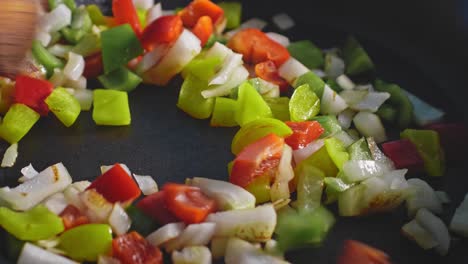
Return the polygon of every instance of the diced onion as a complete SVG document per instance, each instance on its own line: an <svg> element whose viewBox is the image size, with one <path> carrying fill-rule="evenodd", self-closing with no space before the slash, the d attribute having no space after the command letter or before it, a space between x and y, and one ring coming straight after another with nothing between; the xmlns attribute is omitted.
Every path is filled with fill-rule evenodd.
<svg viewBox="0 0 468 264"><path fill-rule="evenodd" d="M243 64L242 58L242 54L234 53L232 53L226 58L220 71L217 72L212 78L209 83L209 85L220 85L226 83L231 75L237 67Z"/></svg>
<svg viewBox="0 0 468 264"><path fill-rule="evenodd" d="M351 183L357 182L373 177L377 176L381 176L390 170L385 164L377 161L371 160L350 160L343 164L343 174L344 172L343 178L346 182Z"/></svg>
<svg viewBox="0 0 468 264"><path fill-rule="evenodd" d="M152 7L147 11L147 15L146 20L147 25L149 25L157 19L163 15L163 13L161 3L158 3Z"/></svg>
<svg viewBox="0 0 468 264"><path fill-rule="evenodd" d="M455 233L464 237L468 238L468 194L467 194L462 202L458 207L455 212L449 226L450 230Z"/></svg>
<svg viewBox="0 0 468 264"><path fill-rule="evenodd" d="M81 211L85 211L86 210L86 206L81 200L79 196L81 192L82 192L88 188L91 183L88 181L81 181L70 184L63 192L68 203L71 204L76 207Z"/></svg>
<svg viewBox="0 0 468 264"><path fill-rule="evenodd" d="M347 75L342 74L336 78L336 81L339 86L345 90L350 90L354 89L356 85L355 84Z"/></svg>
<svg viewBox="0 0 468 264"><path fill-rule="evenodd" d="M52 253L46 250L32 244L27 241L24 245L17 262L17 264L29 264L33 263L38 264L48 264L52 263L71 264L78 264L78 263L62 256Z"/></svg>
<svg viewBox="0 0 468 264"><path fill-rule="evenodd" d="M269 32L265 34L269 37L269 38L285 47L289 46L290 42L289 38L283 35L273 32Z"/></svg>
<svg viewBox="0 0 468 264"><path fill-rule="evenodd" d="M191 185L200 188L202 192L212 199L216 200L217 204L221 210L236 210L243 209L254 208L256 200L254 196L243 188L225 181L222 181L205 178L200 178L196 177L188 181Z"/></svg>
<svg viewBox="0 0 468 264"><path fill-rule="evenodd" d="M414 220L413 220L403 225L402 230L403 234L412 240L413 240L422 248L426 250L429 249L433 248L438 245L438 243L434 238L430 232L429 232L419 225L418 221Z"/></svg>
<svg viewBox="0 0 468 264"><path fill-rule="evenodd" d="M205 90L201 92L202 96L205 98L210 98L212 97L228 95L232 89L238 86L248 78L249 74L247 70L244 66L240 65L235 68L230 75L225 83L220 85L216 85L211 89Z"/></svg>
<svg viewBox="0 0 468 264"><path fill-rule="evenodd" d="M374 92L375 90L372 84L359 84L357 85L356 85L354 89L357 90L364 90L370 92Z"/></svg>
<svg viewBox="0 0 468 264"><path fill-rule="evenodd" d="M86 212L91 222L107 222L108 219L113 209L113 205L109 202L100 194L94 189L89 189L79 194L80 199L87 208Z"/></svg>
<svg viewBox="0 0 468 264"><path fill-rule="evenodd" d="M295 164L298 164L307 158L320 149L324 146L324 141L323 139L319 139L314 141L313 141L303 148L301 149L294 150L293 153Z"/></svg>
<svg viewBox="0 0 468 264"><path fill-rule="evenodd" d="M216 228L216 223L205 222L205 223L194 224L188 225L182 233L176 238L167 242L164 246L167 252L171 252L175 250L179 250L185 247L192 246L203 246L208 244L213 236Z"/></svg>
<svg viewBox="0 0 468 264"><path fill-rule="evenodd" d="M143 56L140 62L137 66L135 71L139 74L141 74L152 68L154 66L159 63L162 58L166 55L170 47L168 45L162 44L161 45L157 45L153 50L143 55Z"/></svg>
<svg viewBox="0 0 468 264"><path fill-rule="evenodd" d="M15 143L13 144L12 144L7 148L5 152L2 160L1 165L2 168L9 167L13 167L15 163L18 156L18 145L19 144Z"/></svg>
<svg viewBox="0 0 468 264"><path fill-rule="evenodd" d="M185 264L189 263L204 264L211 264L212 258L211 252L210 251L207 247L203 246L195 246L191 247L187 247L180 251L174 251L172 254L172 262L175 264Z"/></svg>
<svg viewBox="0 0 468 264"><path fill-rule="evenodd" d="M387 138L384 128L380 119L376 114L368 112L362 111L357 114L353 119L353 121L358 131L363 135L367 137L373 137L377 143L384 142Z"/></svg>
<svg viewBox="0 0 468 264"><path fill-rule="evenodd" d="M367 91L359 90L344 90L339 93L339 94L348 105L355 105L362 101L366 96L368 93Z"/></svg>
<svg viewBox="0 0 468 264"><path fill-rule="evenodd" d="M372 158L376 161L378 161L382 163L385 163L388 168L390 168L394 169L395 167L393 161L386 156L385 155L380 149L377 144L373 137L369 137L365 139L367 140L368 147L371 153Z"/></svg>
<svg viewBox="0 0 468 264"><path fill-rule="evenodd" d="M78 76L80 77L76 80L66 80L64 85L67 87L73 88L79 90L81 90L86 89L87 85L87 79L83 76Z"/></svg>
<svg viewBox="0 0 468 264"><path fill-rule="evenodd" d="M68 203L63 193L56 193L45 200L43 203L50 211L57 215L58 215L67 207Z"/></svg>
<svg viewBox="0 0 468 264"><path fill-rule="evenodd" d="M51 40L51 35L47 32L40 30L36 32L36 34L35 39L39 41L44 47L47 47L49 44Z"/></svg>
<svg viewBox="0 0 468 264"><path fill-rule="evenodd" d="M228 56L234 53L233 52L233 51L226 46L218 42L214 42L216 43L207 51L206 52L204 56L206 58L219 58L223 61L225 61Z"/></svg>
<svg viewBox="0 0 468 264"><path fill-rule="evenodd" d="M121 264L121 263L118 259L107 256L101 255L98 258L98 262L96 263L101 264Z"/></svg>
<svg viewBox="0 0 468 264"><path fill-rule="evenodd" d="M257 18L251 18L242 23L240 26L241 29L249 28L253 28L261 30L267 26L265 25L269 24L265 21L261 19Z"/></svg>
<svg viewBox="0 0 468 264"><path fill-rule="evenodd" d="M67 80L67 78L64 73L63 70L56 68L55 68L52 76L49 80L54 86L55 87L59 87L64 85Z"/></svg>
<svg viewBox="0 0 468 264"><path fill-rule="evenodd" d="M212 244L210 246L213 259L219 259L223 257L224 257L228 240L229 240L229 237L213 237L210 244Z"/></svg>
<svg viewBox="0 0 468 264"><path fill-rule="evenodd" d="M320 102L321 104L320 110L322 114L328 114L337 115L348 107L347 103L343 100L340 95L339 95L327 85L325 85L324 88L323 94Z"/></svg>
<svg viewBox="0 0 468 264"><path fill-rule="evenodd" d="M292 149L289 145L285 144L283 150L276 175L275 180L270 189L270 194L272 202L275 202L284 199L288 199L290 196L289 183L294 177L294 171L291 164L292 158Z"/></svg>
<svg viewBox="0 0 468 264"><path fill-rule="evenodd" d="M55 44L49 48L48 47L48 51L53 55L62 58L68 58L68 53L72 50L73 46L60 44Z"/></svg>
<svg viewBox="0 0 468 264"><path fill-rule="evenodd" d="M183 223L170 223L163 226L146 237L146 241L147 239L153 246L158 247L171 240L176 238L183 232L185 228L185 224Z"/></svg>
<svg viewBox="0 0 468 264"><path fill-rule="evenodd" d="M299 77L308 72L310 70L297 60L292 57L290 57L287 61L280 66L278 70L279 75L291 84Z"/></svg>
<svg viewBox="0 0 468 264"><path fill-rule="evenodd" d="M69 80L73 80L76 81L83 73L85 65L85 62L83 56L76 54L72 52L68 52L68 61L63 71L65 75Z"/></svg>
<svg viewBox="0 0 468 264"><path fill-rule="evenodd" d="M147 10L154 6L154 0L133 0L133 3L135 7L136 8L144 10Z"/></svg>
<svg viewBox="0 0 468 264"><path fill-rule="evenodd" d="M442 204L447 204L451 202L451 201L447 193L443 191L435 191L436 196L438 197Z"/></svg>
<svg viewBox="0 0 468 264"><path fill-rule="evenodd" d="M321 78L327 77L326 76L325 72L319 69L312 69L312 72L314 72L314 74Z"/></svg>
<svg viewBox="0 0 468 264"><path fill-rule="evenodd" d="M54 33L67 26L71 24L72 14L70 10L67 6L63 4L59 4L56 8L49 13L46 14L41 17L41 20L39 24L39 28L44 31L51 33Z"/></svg>
<svg viewBox="0 0 468 264"><path fill-rule="evenodd" d="M241 263L258 264L268 263L271 264L284 264L289 263L278 257L269 255L262 251L261 247L247 242L238 238L231 238L228 242L226 248L225 264L237 264Z"/></svg>
<svg viewBox="0 0 468 264"><path fill-rule="evenodd" d="M338 114L337 119L340 125L343 129L349 129L351 125L353 118L354 117L356 113L354 110L350 109L347 109Z"/></svg>
<svg viewBox="0 0 468 264"><path fill-rule="evenodd" d="M416 214L419 209L425 208L437 214L441 214L443 209L441 201L439 200L432 187L426 182L420 179L416 178L412 178L407 181L411 189L411 193L406 200L406 204L409 216L412 217Z"/></svg>
<svg viewBox="0 0 468 264"><path fill-rule="evenodd" d="M434 248L438 253L442 255L446 255L450 246L450 236L447 228L443 221L439 218L432 214L428 209L422 208L417 212L415 220L420 224L421 228L422 227L430 233L439 244Z"/></svg>
<svg viewBox="0 0 468 264"><path fill-rule="evenodd" d="M277 27L282 30L287 30L295 26L295 23L293 19L288 15L284 13L279 13L281 14L274 15L272 18L272 20Z"/></svg>
<svg viewBox="0 0 468 264"><path fill-rule="evenodd" d="M346 148L355 142L356 140L352 137L345 131L340 131L336 133L332 136L340 140Z"/></svg>
<svg viewBox="0 0 468 264"><path fill-rule="evenodd" d="M134 174L133 175L136 181L144 195L149 195L153 193L158 192L158 186L155 180L150 176L142 176Z"/></svg>
<svg viewBox="0 0 468 264"><path fill-rule="evenodd" d="M390 94L386 92L368 92L366 96L358 103L354 105L351 106L352 109L359 111L365 111L376 112L385 101L390 98Z"/></svg>
<svg viewBox="0 0 468 264"><path fill-rule="evenodd" d="M81 108L81 110L85 111L89 111L91 108L93 101L93 92L92 90L84 89L76 89L73 95L77 100L80 104Z"/></svg>
<svg viewBox="0 0 468 264"><path fill-rule="evenodd" d="M115 203L108 219L108 222L112 229L114 233L118 235L122 235L124 234L130 229L131 225L131 220L127 213L126 212L121 206L119 203Z"/></svg>
<svg viewBox="0 0 468 264"><path fill-rule="evenodd" d="M253 209L248 209L228 211L211 214L207 217L206 221L216 223L216 227L215 236L224 236L222 237L236 236L240 238L255 242L261 242L268 241L273 234L276 224L276 212L272 204L268 204L260 206Z"/></svg>
<svg viewBox="0 0 468 264"><path fill-rule="evenodd" d="M331 53L330 53L325 57L326 61L325 64L326 64L325 68L325 72L327 76L328 77L334 79L343 74L344 74L345 68L345 64L343 60L339 57Z"/></svg>
<svg viewBox="0 0 468 264"><path fill-rule="evenodd" d="M40 173L36 171L32 165L33 164L29 164L29 165L21 169L21 172L24 178L25 176L26 180L31 179L39 174Z"/></svg>

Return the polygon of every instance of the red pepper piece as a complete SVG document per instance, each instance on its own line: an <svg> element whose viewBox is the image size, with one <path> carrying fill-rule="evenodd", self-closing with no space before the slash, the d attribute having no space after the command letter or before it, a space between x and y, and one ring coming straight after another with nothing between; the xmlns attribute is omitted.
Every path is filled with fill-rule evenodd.
<svg viewBox="0 0 468 264"><path fill-rule="evenodd" d="M119 236L113 239L112 244L112 251L113 257L117 258L122 264L162 264L163 262L162 254L159 248L152 246L146 239L136 232L132 230L132 232Z"/></svg>
<svg viewBox="0 0 468 264"><path fill-rule="evenodd" d="M313 141L319 138L324 132L324 128L316 121L307 121L299 122L287 121L286 124L293 130L293 134L286 138L285 137L285 142L294 150L303 148Z"/></svg>
<svg viewBox="0 0 468 264"><path fill-rule="evenodd" d="M193 27L192 32L200 39L202 48L205 44L206 44L210 37L213 33L213 23L210 17L208 16L203 16L198 19L198 20L195 26Z"/></svg>
<svg viewBox="0 0 468 264"><path fill-rule="evenodd" d="M47 104L43 101L53 92L53 84L46 80L38 79L23 75L20 75L16 77L15 91L14 94L15 102L20 103L26 105L34 110L43 116L47 115L49 111Z"/></svg>
<svg viewBox="0 0 468 264"><path fill-rule="evenodd" d="M396 140L397 141L386 142L382 144L382 148L385 155L389 157L394 163L396 168L399 169L406 168L412 171L420 171L424 169L424 162L418 151L416 147L410 140L406 139Z"/></svg>
<svg viewBox="0 0 468 264"><path fill-rule="evenodd" d="M142 32L141 25L138 17L137 12L132 0L113 0L112 7L113 14L116 21L118 25L125 24L129 24L133 29L136 35L140 37Z"/></svg>
<svg viewBox="0 0 468 264"><path fill-rule="evenodd" d="M103 69L102 54L101 52L94 54L85 58L85 68L83 74L84 77L89 78L95 78L99 76L103 73Z"/></svg>
<svg viewBox="0 0 468 264"><path fill-rule="evenodd" d="M62 212L60 215L64 224L65 230L67 230L73 228L77 226L86 224L90 223L90 222L87 216L80 212L80 210L76 207L72 205L68 205Z"/></svg>
<svg viewBox="0 0 468 264"><path fill-rule="evenodd" d="M187 6L178 13L182 20L185 26L191 28L195 26L201 16L209 16L214 24L218 23L224 18L224 13L223 9L214 3L208 0L194 0Z"/></svg>
<svg viewBox="0 0 468 264"><path fill-rule="evenodd" d="M157 19L147 26L144 31L141 40L143 47L148 51L154 50L152 49L159 44L170 44L176 41L179 37L183 30L183 25L182 21L180 17L176 15L172 15L170 16L163 16Z"/></svg>
<svg viewBox="0 0 468 264"><path fill-rule="evenodd" d="M282 92L286 91L289 85L287 81L284 79L280 77L278 70L276 66L273 61L269 60L268 61L262 62L255 65L255 72L258 77L262 79L277 85L279 86Z"/></svg>
<svg viewBox="0 0 468 264"><path fill-rule="evenodd" d="M147 196L138 202L136 206L140 209L147 215L149 216L159 224L164 225L169 223L178 222L179 220L175 215L170 212L166 204L165 191L159 191Z"/></svg>

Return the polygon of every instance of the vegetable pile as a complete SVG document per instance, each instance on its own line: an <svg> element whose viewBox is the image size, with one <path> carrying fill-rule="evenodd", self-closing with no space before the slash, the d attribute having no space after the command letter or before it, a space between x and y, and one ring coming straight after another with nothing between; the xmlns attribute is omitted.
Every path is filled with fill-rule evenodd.
<svg viewBox="0 0 468 264"><path fill-rule="evenodd" d="M96 5L77 6L73 0L49 0L49 9L43 16L29 56L28 67L13 80L0 78L0 110L4 115L0 128L0 137L10 143L1 165L12 167L18 154L18 143L40 118L52 113L66 128L74 125L81 111L91 111L96 125L121 126L132 124L127 96L142 83L165 86L180 72L183 81L176 106L196 119L210 119L211 126L240 127L230 146L235 158L228 164L229 182L202 178L188 178L185 183L165 183L160 190L153 177L135 175L123 164L101 167L101 175L92 181L75 182L63 164L57 163L38 173L31 165L23 169L19 186L0 188L0 226L4 230L6 255L19 263L73 263L85 261L103 263L162 263L164 252L170 254L174 263L206 263L223 258L226 263L287 263L283 254L289 250L322 244L337 219L327 206L337 202L339 216L353 217L391 211L405 203L410 221L402 227L402 232L424 249L433 249L444 256L450 248L450 231L464 237L468 236L468 197L458 208L448 228L440 218L447 195L434 189L420 178L407 179L408 175L424 174L435 177L444 175L447 160L452 161L460 157L458 145L466 134L466 127L460 124L442 123L443 113L395 84L368 78L375 69L373 62L356 38L350 36L340 49L322 50L308 40L292 42L282 34L261 31L267 22L254 18L241 24L241 4L234 2L214 3L208 0L195 0L177 12L165 10L151 0L112 0L113 17L104 16ZM387 254L359 242L347 240L337 263L391 263ZM272 19L283 31L295 23L286 14L279 14ZM398 127L401 138L389 141L384 125ZM97 78L103 89L87 89L88 78Z"/></svg>

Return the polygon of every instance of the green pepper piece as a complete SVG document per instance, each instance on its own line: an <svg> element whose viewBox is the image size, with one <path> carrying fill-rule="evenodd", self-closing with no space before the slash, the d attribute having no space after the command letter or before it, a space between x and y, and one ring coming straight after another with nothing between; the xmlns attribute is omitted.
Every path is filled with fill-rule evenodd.
<svg viewBox="0 0 468 264"><path fill-rule="evenodd" d="M343 167L344 163L347 162L350 158L350 156L343 144L339 139L333 138L327 138L329 139L325 139L324 143L328 153L330 157L340 171Z"/></svg>
<svg viewBox="0 0 468 264"><path fill-rule="evenodd" d="M235 114L235 119L238 124L242 126L254 120L265 117L272 117L272 112L268 105L265 101L252 85L247 82L243 82L239 87L238 96L238 101L237 108Z"/></svg>
<svg viewBox="0 0 468 264"><path fill-rule="evenodd" d="M391 123L395 122L395 121L397 117L397 113L398 111L392 106L388 104L384 104L380 106L376 113L383 121Z"/></svg>
<svg viewBox="0 0 468 264"><path fill-rule="evenodd" d="M209 38L204 47L202 48L205 49L205 50L210 48L217 42L221 43L221 44L225 45L227 44L227 40L224 36L215 34L212 34Z"/></svg>
<svg viewBox="0 0 468 264"><path fill-rule="evenodd" d="M133 205L130 205L126 210L126 211L128 215L131 220L131 226L130 230L133 230L144 236L146 236L153 232L153 231L157 229L158 225L148 216L144 213L137 207Z"/></svg>
<svg viewBox="0 0 468 264"><path fill-rule="evenodd" d="M311 71L310 71L298 77L294 82L293 87L297 88L305 84L308 84L309 86L316 95L320 98L322 98L323 93L325 85L324 81L313 72Z"/></svg>
<svg viewBox="0 0 468 264"><path fill-rule="evenodd" d="M270 108L273 114L273 117L282 121L286 121L290 120L289 104L290 100L288 97L281 97L277 98L265 98L265 100Z"/></svg>
<svg viewBox="0 0 468 264"><path fill-rule="evenodd" d="M198 56L190 62L183 70L182 72L182 76L188 76L186 75L192 74L193 75L199 79L204 80L208 80L213 76L215 75L217 67L224 61L219 57L215 57L203 58L202 56Z"/></svg>
<svg viewBox="0 0 468 264"><path fill-rule="evenodd" d="M318 48L315 44L308 40L303 40L295 42L289 44L287 48L291 55L291 56L295 58L303 64L310 69L314 69L321 68L324 64L324 57L322 52L320 48Z"/></svg>
<svg viewBox="0 0 468 264"><path fill-rule="evenodd" d="M337 116L329 115L327 115L323 116L317 116L310 119L319 122L322 127L323 127L325 131L324 132L321 136L321 138L326 138L333 135L338 132L342 130L342 129L336 117Z"/></svg>
<svg viewBox="0 0 468 264"><path fill-rule="evenodd" d="M97 35L93 33L87 33L87 34L83 36L79 42L73 47L71 51L84 57L95 54L101 50L101 43L100 36Z"/></svg>
<svg viewBox="0 0 468 264"><path fill-rule="evenodd" d="M73 44L77 44L86 34L90 32L93 24L91 19L87 10L84 6L75 9L72 14L72 20L70 26L62 29L61 32L64 38L69 42Z"/></svg>
<svg viewBox="0 0 468 264"><path fill-rule="evenodd" d="M100 7L94 4L90 4L92 5L87 5L86 8L91 19L93 24L98 25L107 25L107 22L105 17L102 13Z"/></svg>
<svg viewBox="0 0 468 264"><path fill-rule="evenodd" d="M278 246L281 251L287 251L291 249L307 247L308 246L318 246L325 238L335 222L335 218L332 213L322 206L321 206L313 210L299 211L299 212L288 210L278 215L278 223L275 231L277 235Z"/></svg>
<svg viewBox="0 0 468 264"><path fill-rule="evenodd" d="M350 160L373 160L367 142L365 138L362 138L352 144L348 147L349 157L350 155Z"/></svg>
<svg viewBox="0 0 468 264"><path fill-rule="evenodd" d="M325 183L327 187L339 193L345 191L353 186L355 184L349 184L344 182L341 178L337 177L326 177L324 180Z"/></svg>
<svg viewBox="0 0 468 264"><path fill-rule="evenodd" d="M80 29L73 29L69 27L68 27L61 29L61 31L60 31L62 35L65 39L68 42L72 44L77 44L88 32L85 31Z"/></svg>
<svg viewBox="0 0 468 264"><path fill-rule="evenodd" d="M222 97L216 97L214 105L212 117L210 123L211 126L218 127L216 126L225 127L233 127L238 125L234 118L236 107L237 102L233 99Z"/></svg>
<svg viewBox="0 0 468 264"><path fill-rule="evenodd" d="M337 93L339 93L343 90L334 79L328 79L326 83L329 87Z"/></svg>
<svg viewBox="0 0 468 264"><path fill-rule="evenodd" d="M320 112L320 100L314 92L310 88L308 84L304 84L296 88L290 100L289 104L289 108L290 116L292 121L304 121L309 120Z"/></svg>
<svg viewBox="0 0 468 264"><path fill-rule="evenodd" d="M261 175L263 176L256 177L245 189L255 196L257 205L263 203L268 202L271 200L270 193L271 183L271 179L270 175Z"/></svg>
<svg viewBox="0 0 468 264"><path fill-rule="evenodd" d="M16 212L5 207L0 207L0 225L7 231L18 239L28 241L36 241L50 238L64 231L64 226L61 218L50 211L44 205L39 205L28 211L24 212Z"/></svg>
<svg viewBox="0 0 468 264"><path fill-rule="evenodd" d="M445 162L443 150L440 144L439 134L433 130L425 130L405 129L400 135L402 139L407 139L411 141L416 147L424 162L425 171L431 176L443 176L445 169Z"/></svg>
<svg viewBox="0 0 468 264"><path fill-rule="evenodd" d="M298 166L305 166L306 163L309 166L313 166L325 173L326 178L327 177L334 177L338 174L338 169L333 161L330 156L325 146L324 146L314 153L306 159L301 162Z"/></svg>
<svg viewBox="0 0 468 264"><path fill-rule="evenodd" d="M57 32L50 33L51 37L51 39L48 45L49 46L51 46L58 43L61 39L62 36L60 32L57 31Z"/></svg>
<svg viewBox="0 0 468 264"><path fill-rule="evenodd" d="M146 26L147 10L138 8L136 9L138 18L142 29L144 29Z"/></svg>
<svg viewBox="0 0 468 264"><path fill-rule="evenodd" d="M60 236L60 242L58 247L66 252L66 255L77 261L97 261L99 255L108 253L110 251L112 243L112 231L110 226L106 224L85 224L68 230Z"/></svg>
<svg viewBox="0 0 468 264"><path fill-rule="evenodd" d="M98 77L98 79L105 88L108 89L130 92L134 90L142 81L140 77L129 70L123 66L107 74L104 74Z"/></svg>
<svg viewBox="0 0 468 264"><path fill-rule="evenodd" d="M10 108L4 117L3 121L0 125L0 137L2 138L11 144L19 142L28 132L39 119L40 115L36 112L25 105L21 104L13 104Z"/></svg>
<svg viewBox="0 0 468 264"><path fill-rule="evenodd" d="M17 260L25 243L25 242L18 239L4 230L0 229L0 238L2 242L2 248L0 252L3 252L4 256L9 260L15 263L16 263Z"/></svg>
<svg viewBox="0 0 468 264"><path fill-rule="evenodd" d="M286 137L292 134L293 132L290 127L283 122L279 120L271 118L261 118L250 122L241 127L234 137L231 145L231 149L232 153L236 155L240 153L245 147L261 138L273 133L281 137Z"/></svg>
<svg viewBox="0 0 468 264"><path fill-rule="evenodd" d="M364 193L366 189L366 185L362 184L358 184L353 186L350 188L340 193L338 197L338 207L340 216L354 216L362 214L363 205Z"/></svg>
<svg viewBox="0 0 468 264"><path fill-rule="evenodd" d="M67 127L69 127L74 124L79 115L81 111L81 107L80 104L76 98L68 92L65 88L59 87L54 90L45 100L45 101L49 108L63 124Z"/></svg>
<svg viewBox="0 0 468 264"><path fill-rule="evenodd" d="M53 10L54 9L59 5L61 4L65 4L71 11L74 11L76 9L76 5L75 0L48 0L49 10Z"/></svg>
<svg viewBox="0 0 468 264"><path fill-rule="evenodd" d="M177 106L182 110L191 116L198 119L206 119L210 117L212 113L214 105L214 98L205 99L200 93L208 88L208 80L201 80L192 75L188 75L184 81L181 88L178 99Z"/></svg>
<svg viewBox="0 0 468 264"><path fill-rule="evenodd" d="M117 126L130 125L131 121L131 118L128 100L128 94L125 92L113 90L95 89L93 96L93 119L97 125L102 125Z"/></svg>
<svg viewBox="0 0 468 264"><path fill-rule="evenodd" d="M355 75L374 70L374 65L372 61L366 52L356 38L350 36L346 41L342 51L343 57L346 67L346 74L351 75Z"/></svg>
<svg viewBox="0 0 468 264"><path fill-rule="evenodd" d="M48 78L52 75L55 68L63 68L65 63L50 53L38 40L34 40L32 44L32 52L35 59L46 68L47 72L47 76Z"/></svg>
<svg viewBox="0 0 468 264"><path fill-rule="evenodd" d="M407 95L404 92L398 85L394 84L387 83L381 80L377 80L374 82L374 86L377 91L386 92L390 93L391 97L387 101L394 106L398 111L397 123L400 128L405 128L409 126L413 119L413 106Z"/></svg>
<svg viewBox="0 0 468 264"><path fill-rule="evenodd" d="M239 2L221 2L216 4L224 10L224 16L225 16L227 20L226 27L228 29L233 29L239 27L240 25L242 13L242 4Z"/></svg>
<svg viewBox="0 0 468 264"><path fill-rule="evenodd" d="M129 24L126 24L111 28L102 32L101 35L102 51L104 70L105 73L109 73L117 69L121 66L126 65L129 61L143 53L143 49L138 38Z"/></svg>
<svg viewBox="0 0 468 264"><path fill-rule="evenodd" d="M325 175L322 171L309 163L300 163L300 165L295 168L294 173L296 175L295 179L297 179L297 200L292 204L298 211L307 210L312 210L320 206L321 202L323 187L323 182Z"/></svg>

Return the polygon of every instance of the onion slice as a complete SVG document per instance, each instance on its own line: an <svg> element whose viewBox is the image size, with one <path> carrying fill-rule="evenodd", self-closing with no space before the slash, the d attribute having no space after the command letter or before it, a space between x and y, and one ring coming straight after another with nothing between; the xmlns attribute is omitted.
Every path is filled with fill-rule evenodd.
<svg viewBox="0 0 468 264"><path fill-rule="evenodd" d="M287 61L280 66L278 70L279 75L291 84L298 78L309 71L309 69L297 60L292 57L290 57Z"/></svg>
<svg viewBox="0 0 468 264"><path fill-rule="evenodd" d="M285 47L289 46L290 42L289 38L283 35L273 32L269 32L265 34L274 41Z"/></svg>
<svg viewBox="0 0 468 264"><path fill-rule="evenodd" d="M356 86L356 84L346 75L343 74L339 76L336 79L337 84L343 89L346 90L353 90Z"/></svg>
<svg viewBox="0 0 468 264"><path fill-rule="evenodd" d="M158 186L155 180L150 176L142 176L134 174L133 175L136 181L144 195L149 195L153 193L158 192Z"/></svg>
<svg viewBox="0 0 468 264"><path fill-rule="evenodd" d="M455 233L464 237L468 238L468 194L467 194L462 202L456 210L450 223L450 230Z"/></svg>
<svg viewBox="0 0 468 264"><path fill-rule="evenodd" d="M18 143L13 143L15 144L11 144L6 150L2 160L1 165L2 168L9 167L13 167L15 163L18 156Z"/></svg>
<svg viewBox="0 0 468 264"><path fill-rule="evenodd" d="M114 233L118 235L122 235L124 234L130 229L131 225L131 220L127 213L126 212L119 203L115 203L111 212L108 219L108 222L112 229Z"/></svg>
<svg viewBox="0 0 468 264"><path fill-rule="evenodd" d="M42 16L39 24L39 28L44 31L51 33L54 33L67 26L70 25L72 18L72 13L67 6L63 4L59 4L57 7L50 12Z"/></svg>
<svg viewBox="0 0 468 264"><path fill-rule="evenodd" d="M327 85L325 85L323 94L321 100L321 105L320 110L322 114L329 114L336 115L344 110L349 107L348 106L344 99Z"/></svg>
<svg viewBox="0 0 468 264"><path fill-rule="evenodd" d="M57 193L47 198L43 203L51 212L57 215L61 215L59 214L67 207L68 203L63 193Z"/></svg>
<svg viewBox="0 0 468 264"><path fill-rule="evenodd" d="M363 135L367 137L373 137L377 143L384 142L387 138L385 129L380 119L376 114L369 112L362 111L357 114L353 119L353 121L358 131Z"/></svg>
<svg viewBox="0 0 468 264"><path fill-rule="evenodd" d="M428 209L422 208L417 212L415 220L426 230L431 234L438 243L435 249L439 254L443 255L447 255L450 245L450 236L447 228L443 221L439 218L432 214Z"/></svg>
<svg viewBox="0 0 468 264"><path fill-rule="evenodd" d="M205 223L194 224L188 225L182 233L176 238L165 243L164 246L167 252L171 252L175 250L179 250L186 247L191 246L203 246L208 244L213 236L216 228L216 223L205 222Z"/></svg>
<svg viewBox="0 0 468 264"><path fill-rule="evenodd" d="M273 23L281 30L286 30L290 29L295 26L295 22L294 21L290 16L285 13L281 13L273 16L272 19Z"/></svg>
<svg viewBox="0 0 468 264"><path fill-rule="evenodd" d="M85 65L85 62L83 56L76 54L72 52L68 52L68 61L63 71L65 76L70 80L76 81L83 73Z"/></svg>
<svg viewBox="0 0 468 264"><path fill-rule="evenodd" d="M147 13L146 20L147 25L149 25L154 21L160 17L163 16L163 12L161 3L159 3L148 9Z"/></svg>
<svg viewBox="0 0 468 264"><path fill-rule="evenodd" d="M239 65L239 66L235 68L228 78L228 80L223 84L219 85L215 85L213 88L205 90L201 92L202 96L207 99L212 97L228 95L232 89L238 86L242 83L248 79L249 73L245 67L241 65Z"/></svg>
<svg viewBox="0 0 468 264"><path fill-rule="evenodd" d="M283 150L276 175L275 180L271 187L270 191L270 195L272 202L274 202L282 200L286 200L290 198L289 181L294 178L294 171L291 164L292 158L292 149L289 145L285 144Z"/></svg>
<svg viewBox="0 0 468 264"><path fill-rule="evenodd" d="M25 243L18 259L17 264L29 264L33 263L38 264L48 264L52 263L71 264L78 264L78 263L62 256L53 253L27 242Z"/></svg>
<svg viewBox="0 0 468 264"><path fill-rule="evenodd" d="M416 220L412 220L404 225L402 228L402 233L410 239L415 241L420 247L426 250L429 249L433 248L438 245L438 243L434 238L431 233L424 229Z"/></svg>
<svg viewBox="0 0 468 264"><path fill-rule="evenodd" d="M174 251L172 254L172 262L175 264L191 263L204 264L211 264L212 256L211 252L210 251L207 247L203 246L193 246L191 247L187 247L180 251Z"/></svg>
<svg viewBox="0 0 468 264"><path fill-rule="evenodd" d="M318 139L314 141L313 141L303 148L302 149L294 150L293 153L294 160L296 164L298 164L307 158L320 149L324 146L324 140L322 139Z"/></svg>
<svg viewBox="0 0 468 264"><path fill-rule="evenodd" d="M407 181L411 189L411 193L406 200L406 205L409 217L414 217L420 208L424 208L434 213L438 214L442 213L443 210L441 201L439 200L432 187L426 182L418 178L412 178Z"/></svg>
<svg viewBox="0 0 468 264"><path fill-rule="evenodd" d="M185 228L185 224L181 222L179 223L170 223L163 226L152 233L146 237L146 241L147 239L153 246L158 247L171 240L176 238L183 232Z"/></svg>

